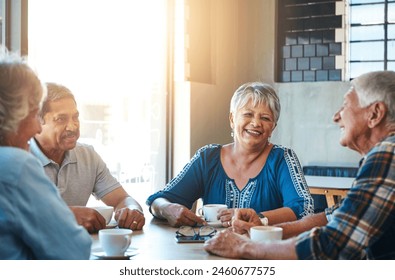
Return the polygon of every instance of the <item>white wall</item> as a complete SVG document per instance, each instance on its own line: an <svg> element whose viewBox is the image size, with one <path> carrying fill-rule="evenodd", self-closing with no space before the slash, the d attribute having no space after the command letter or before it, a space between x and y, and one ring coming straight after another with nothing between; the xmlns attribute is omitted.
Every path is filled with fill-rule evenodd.
<svg viewBox="0 0 395 280"><path fill-rule="evenodd" d="M302 165L323 165L346 166L357 166L360 158L359 154L339 144L340 128L333 122L332 117L337 110L341 107L344 93L349 89L349 82L316 82L314 83L281 83L275 85L278 91L282 108L279 122L272 139L272 142L293 148L297 154Z"/></svg>

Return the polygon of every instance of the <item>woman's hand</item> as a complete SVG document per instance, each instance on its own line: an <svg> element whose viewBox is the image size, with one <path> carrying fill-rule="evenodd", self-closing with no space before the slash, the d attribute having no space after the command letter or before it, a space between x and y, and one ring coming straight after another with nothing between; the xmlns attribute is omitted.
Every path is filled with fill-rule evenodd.
<svg viewBox="0 0 395 280"><path fill-rule="evenodd" d="M184 225L194 226L198 224L202 225L207 223L203 219L199 217L189 209L182 205L174 203L169 203L171 204L166 205L164 209L163 210L163 215L168 221L170 225L174 227L178 227Z"/></svg>
<svg viewBox="0 0 395 280"><path fill-rule="evenodd" d="M247 233L252 226L262 225L260 219L254 210L249 208L231 208L229 209L225 209L219 212L218 218L221 222L223 227L233 227L234 231L240 234Z"/></svg>
<svg viewBox="0 0 395 280"><path fill-rule="evenodd" d="M200 224L198 225L203 225L207 224L204 219L200 218L194 213L186 207L182 205L177 203L173 203L168 200L164 198L157 198L152 202L151 207L151 212L155 217L167 220L170 225L174 227L178 227L184 225L194 226Z"/></svg>
<svg viewBox="0 0 395 280"><path fill-rule="evenodd" d="M229 208L231 209L224 209L220 211L217 218L221 222L223 227L227 228L232 226L232 220L234 216L235 210L234 208Z"/></svg>
<svg viewBox="0 0 395 280"><path fill-rule="evenodd" d="M248 233L251 227L254 226L258 226L262 225L261 221L259 217L256 213L254 209L246 208L242 208L244 209L237 209L235 210L234 219L232 223L233 229L233 231L237 233L242 234Z"/></svg>

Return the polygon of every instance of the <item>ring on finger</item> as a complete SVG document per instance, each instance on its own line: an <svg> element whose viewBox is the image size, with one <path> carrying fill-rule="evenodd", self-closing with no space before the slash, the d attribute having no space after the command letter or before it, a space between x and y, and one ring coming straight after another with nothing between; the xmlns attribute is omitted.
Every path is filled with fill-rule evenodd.
<svg viewBox="0 0 395 280"><path fill-rule="evenodd" d="M227 223L230 228L231 225L231 221L228 221Z"/></svg>
<svg viewBox="0 0 395 280"><path fill-rule="evenodd" d="M132 224L137 224L137 222L135 221L133 221Z"/></svg>

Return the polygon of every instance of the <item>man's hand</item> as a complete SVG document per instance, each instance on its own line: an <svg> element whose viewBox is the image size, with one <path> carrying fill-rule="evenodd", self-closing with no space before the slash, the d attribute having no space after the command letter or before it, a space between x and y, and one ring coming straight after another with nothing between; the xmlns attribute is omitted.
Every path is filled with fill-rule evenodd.
<svg viewBox="0 0 395 280"><path fill-rule="evenodd" d="M205 242L204 247L205 250L210 253L216 255L229 258L234 258L239 259L244 257L244 250L246 245L252 241L240 235L234 233L229 230L225 230L218 233L212 238Z"/></svg>
<svg viewBox="0 0 395 280"><path fill-rule="evenodd" d="M117 222L119 227L132 229L133 230L141 230L143 227L145 223L145 219L144 214L139 210L133 209L127 208L129 207L125 207L115 211L115 213L114 217Z"/></svg>
<svg viewBox="0 0 395 280"><path fill-rule="evenodd" d="M88 207L78 206L71 206L70 208L71 210L74 214L76 218L78 224L81 225L86 228L89 233L95 233L102 229L106 227L106 222L104 217L97 211L93 209Z"/></svg>

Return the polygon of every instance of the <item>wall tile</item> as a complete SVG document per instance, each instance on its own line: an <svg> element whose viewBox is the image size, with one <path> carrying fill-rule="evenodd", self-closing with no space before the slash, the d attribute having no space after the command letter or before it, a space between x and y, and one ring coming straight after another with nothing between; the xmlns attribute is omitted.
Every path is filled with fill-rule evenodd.
<svg viewBox="0 0 395 280"><path fill-rule="evenodd" d="M291 57L303 57L303 46L299 45L296 45L291 47Z"/></svg>
<svg viewBox="0 0 395 280"><path fill-rule="evenodd" d="M298 44L301 45L309 44L310 40L309 32L301 32L298 36Z"/></svg>
<svg viewBox="0 0 395 280"><path fill-rule="evenodd" d="M317 71L316 72L316 80L319 81L328 81L328 71L324 70L319 70Z"/></svg>
<svg viewBox="0 0 395 280"><path fill-rule="evenodd" d="M308 58L298 58L297 65L298 63L298 70L306 70L310 69L310 59Z"/></svg>
<svg viewBox="0 0 395 280"><path fill-rule="evenodd" d="M320 57L315 57L310 59L310 66L311 70L321 70L322 68L322 58Z"/></svg>
<svg viewBox="0 0 395 280"><path fill-rule="evenodd" d="M323 69L329 69L327 70L334 69L335 69L335 57L333 56L329 57L323 57Z"/></svg>
<svg viewBox="0 0 395 280"><path fill-rule="evenodd" d="M290 71L283 71L282 74L282 81L285 82L289 82L291 81L290 76Z"/></svg>
<svg viewBox="0 0 395 280"><path fill-rule="evenodd" d="M303 72L301 71L292 71L291 74L291 81L294 82L299 82L303 81Z"/></svg>
<svg viewBox="0 0 395 280"><path fill-rule="evenodd" d="M307 82L310 82L315 81L315 71L303 71L303 80Z"/></svg>
<svg viewBox="0 0 395 280"><path fill-rule="evenodd" d="M291 56L291 47L289 46L283 46L282 48L283 54L283 58L290 58Z"/></svg>
<svg viewBox="0 0 395 280"><path fill-rule="evenodd" d="M297 62L296 58L287 58L289 59L285 59L285 70L289 71L292 70L297 70Z"/></svg>
<svg viewBox="0 0 395 280"><path fill-rule="evenodd" d="M316 45L305 45L304 48L304 56L307 57L312 57L316 56Z"/></svg>
<svg viewBox="0 0 395 280"><path fill-rule="evenodd" d="M285 40L285 44L288 45L296 45L297 43L297 38L296 34L290 33L286 35Z"/></svg>
<svg viewBox="0 0 395 280"><path fill-rule="evenodd" d="M332 81L341 81L341 70L339 69L337 70L329 70L329 80Z"/></svg>
<svg viewBox="0 0 395 280"><path fill-rule="evenodd" d="M316 55L319 56L328 56L329 54L329 46L326 44L317 44L316 49Z"/></svg>
<svg viewBox="0 0 395 280"><path fill-rule="evenodd" d="M343 54L341 52L341 47L342 47L341 43L332 43L330 44L329 45L329 55L339 55Z"/></svg>

